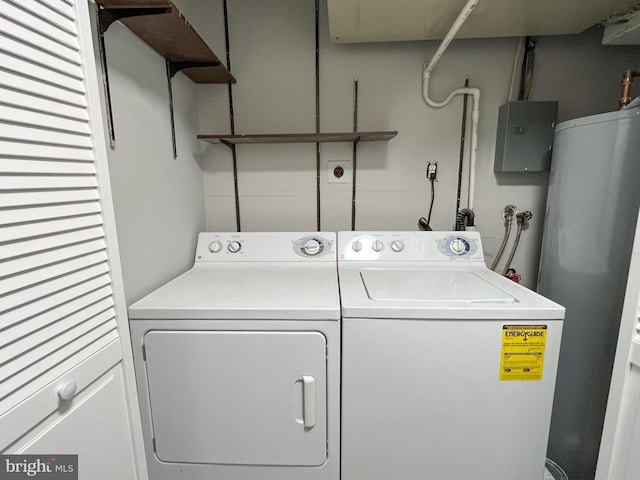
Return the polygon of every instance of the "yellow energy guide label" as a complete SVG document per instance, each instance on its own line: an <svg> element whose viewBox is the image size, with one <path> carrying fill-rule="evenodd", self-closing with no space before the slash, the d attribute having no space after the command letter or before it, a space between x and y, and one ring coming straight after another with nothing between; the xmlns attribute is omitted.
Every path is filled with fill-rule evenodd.
<svg viewBox="0 0 640 480"><path fill-rule="evenodd" d="M543 374L544 358L547 334L547 325L502 325L502 343L500 369L500 381L518 381L541 380Z"/></svg>

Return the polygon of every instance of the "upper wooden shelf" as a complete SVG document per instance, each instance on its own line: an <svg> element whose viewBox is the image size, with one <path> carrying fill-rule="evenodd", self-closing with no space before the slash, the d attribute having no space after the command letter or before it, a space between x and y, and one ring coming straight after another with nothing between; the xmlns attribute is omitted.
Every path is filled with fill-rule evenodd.
<svg viewBox="0 0 640 480"><path fill-rule="evenodd" d="M236 80L184 17L173 3L167 0L96 0L100 7L100 25L103 32L115 21L120 21L169 62L172 76L179 70L197 83L235 83Z"/></svg>
<svg viewBox="0 0 640 480"><path fill-rule="evenodd" d="M241 135L198 135L197 139L211 143L236 144L271 144L294 143L314 143L337 142L376 141L387 141L393 138L397 135L398 131L381 131L377 132L357 132L323 133L285 134L263 134Z"/></svg>

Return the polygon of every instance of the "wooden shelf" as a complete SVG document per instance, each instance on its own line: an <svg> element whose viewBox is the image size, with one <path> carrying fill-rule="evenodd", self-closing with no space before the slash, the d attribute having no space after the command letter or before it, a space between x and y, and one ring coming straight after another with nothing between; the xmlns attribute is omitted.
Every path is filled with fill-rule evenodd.
<svg viewBox="0 0 640 480"><path fill-rule="evenodd" d="M196 83L236 83L235 79L218 58L210 49L173 3L167 0L96 0L101 7L99 12L101 28L103 32L115 21L120 21L170 63L171 74L181 71Z"/></svg>
<svg viewBox="0 0 640 480"><path fill-rule="evenodd" d="M197 135L198 139L209 143L238 144L272 144L295 143L311 143L373 141L388 141L397 135L398 131L380 131L378 132L358 132L324 133L286 134L262 134L240 135Z"/></svg>

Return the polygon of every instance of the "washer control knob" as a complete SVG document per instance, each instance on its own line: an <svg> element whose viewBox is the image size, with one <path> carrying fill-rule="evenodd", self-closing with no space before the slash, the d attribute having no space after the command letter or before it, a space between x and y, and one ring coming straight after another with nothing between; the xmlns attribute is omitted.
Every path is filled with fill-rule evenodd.
<svg viewBox="0 0 640 480"><path fill-rule="evenodd" d="M208 248L211 253L217 253L221 251L222 249L222 244L221 242L216 240L210 243Z"/></svg>
<svg viewBox="0 0 640 480"><path fill-rule="evenodd" d="M374 252L379 252L383 250L384 248L384 243L380 240L375 240L372 244L372 248Z"/></svg>
<svg viewBox="0 0 640 480"><path fill-rule="evenodd" d="M363 246L361 242L359 240L355 240L352 244L352 248L355 252L359 252L362 250Z"/></svg>
<svg viewBox="0 0 640 480"><path fill-rule="evenodd" d="M232 241L228 244L227 248L230 253L237 253L241 250L242 246L242 244L238 241Z"/></svg>
<svg viewBox="0 0 640 480"><path fill-rule="evenodd" d="M462 254L466 251L466 247L465 243L462 239L458 238L454 239L450 242L450 248L453 253L458 254Z"/></svg>
<svg viewBox="0 0 640 480"><path fill-rule="evenodd" d="M303 247L303 251L308 255L313 256L319 254L321 251L322 244L317 240L315 239L310 239L305 243Z"/></svg>
<svg viewBox="0 0 640 480"><path fill-rule="evenodd" d="M391 242L391 249L395 252L401 252L404 248L404 244L402 241L398 240L395 240Z"/></svg>

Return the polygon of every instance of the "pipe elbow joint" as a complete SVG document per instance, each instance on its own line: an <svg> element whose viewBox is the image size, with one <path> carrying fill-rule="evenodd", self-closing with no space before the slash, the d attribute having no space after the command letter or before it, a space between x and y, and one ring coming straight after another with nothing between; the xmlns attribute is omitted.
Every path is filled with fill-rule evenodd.
<svg viewBox="0 0 640 480"><path fill-rule="evenodd" d="M481 93L480 89L476 87L470 89L471 91L470 95L471 94L473 98L473 109L472 113L474 114L478 113L479 115L479 105L480 101Z"/></svg>
<svg viewBox="0 0 640 480"><path fill-rule="evenodd" d="M428 106L435 108L441 108L443 105L437 102L436 102L426 95L423 95L424 100Z"/></svg>

